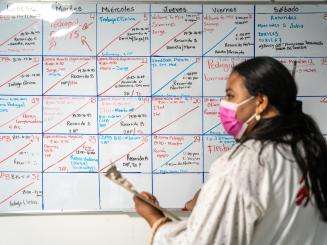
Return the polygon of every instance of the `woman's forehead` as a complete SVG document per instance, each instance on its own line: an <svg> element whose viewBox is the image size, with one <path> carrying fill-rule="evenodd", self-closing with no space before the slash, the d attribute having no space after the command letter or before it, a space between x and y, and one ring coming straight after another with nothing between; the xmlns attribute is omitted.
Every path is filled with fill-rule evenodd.
<svg viewBox="0 0 327 245"><path fill-rule="evenodd" d="M233 72L229 77L228 81L227 79L226 90L238 91L239 90L246 90L247 92L244 82L244 77L235 72Z"/></svg>

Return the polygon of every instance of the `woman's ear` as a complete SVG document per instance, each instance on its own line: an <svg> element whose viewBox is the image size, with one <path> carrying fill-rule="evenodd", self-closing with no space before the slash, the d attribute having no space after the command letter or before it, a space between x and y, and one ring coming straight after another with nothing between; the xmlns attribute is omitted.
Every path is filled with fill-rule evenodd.
<svg viewBox="0 0 327 245"><path fill-rule="evenodd" d="M269 100L267 96L265 95L260 94L256 96L256 114L260 114L259 115L267 109L269 104Z"/></svg>

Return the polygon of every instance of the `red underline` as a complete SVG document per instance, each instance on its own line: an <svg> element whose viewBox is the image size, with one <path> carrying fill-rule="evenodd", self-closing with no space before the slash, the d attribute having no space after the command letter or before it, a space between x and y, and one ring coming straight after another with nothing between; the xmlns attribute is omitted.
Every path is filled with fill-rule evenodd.
<svg viewBox="0 0 327 245"><path fill-rule="evenodd" d="M71 113L63 119L58 122L43 132L47 132L58 125L59 124L68 118L75 113L80 110L88 104L89 104L89 101L82 106L73 112Z"/></svg>
<svg viewBox="0 0 327 245"><path fill-rule="evenodd" d="M99 94L100 96L107 92L108 91L118 83L121 81L133 72L144 65L145 64L143 64L139 65L139 66L135 68L120 79L107 89L100 94Z"/></svg>
<svg viewBox="0 0 327 245"><path fill-rule="evenodd" d="M2 163L13 156L17 153L19 152L31 144L31 142L21 148L19 149L15 152L8 156L4 159L0 161L0 165Z"/></svg>
<svg viewBox="0 0 327 245"><path fill-rule="evenodd" d="M153 132L154 133L158 133L156 132L160 131L165 128L171 125L180 119L185 116L189 113L198 108L200 107L198 106L196 106L196 107L190 110L183 114L173 121L169 123L161 128Z"/></svg>
<svg viewBox="0 0 327 245"><path fill-rule="evenodd" d="M132 26L127 29L121 33L112 40L99 52L98 51L98 55L101 53L110 45L120 37L130 30L141 22L142 21L139 21L137 22Z"/></svg>
<svg viewBox="0 0 327 245"><path fill-rule="evenodd" d="M0 206L2 204L14 196L21 191L25 189L29 186L33 184L34 182L35 181L32 182L16 191L16 192L6 198L0 202Z"/></svg>
<svg viewBox="0 0 327 245"><path fill-rule="evenodd" d="M106 168L120 160L126 156L130 153L134 151L146 143L147 142L144 142L140 144L131 150L127 153L122 156L109 164L106 165L106 166L99 170L99 172L100 172Z"/></svg>
<svg viewBox="0 0 327 245"><path fill-rule="evenodd" d="M82 67L88 63L89 62L85 62L85 63L81 65L72 71L56 82L42 94L44 95L53 88L60 82L68 76L74 72Z"/></svg>
<svg viewBox="0 0 327 245"><path fill-rule="evenodd" d="M6 125L17 118L31 110L39 104L39 102L37 102L37 103L27 110L23 112L11 119L5 123L1 125L0 126L1 127L5 126Z"/></svg>
<svg viewBox="0 0 327 245"><path fill-rule="evenodd" d="M193 23L182 31L177 34L173 37L171 38L165 43L155 51L151 54L153 55L155 54L160 50L171 41L178 36L188 29L196 23L197 22L193 22Z"/></svg>
<svg viewBox="0 0 327 245"><path fill-rule="evenodd" d="M39 21L36 21L26 27L22 29L15 34L10 37L6 40L0 44L0 46L4 45L4 44L17 35L21 32L22 32L32 26L38 22Z"/></svg>
<svg viewBox="0 0 327 245"><path fill-rule="evenodd" d="M40 64L38 63L36 64L35 64L28 68L24 70L18 74L8 80L2 84L1 83L0 88L2 87L11 81L24 73L29 70L38 65Z"/></svg>
<svg viewBox="0 0 327 245"><path fill-rule="evenodd" d="M63 157L55 163L47 167L44 171L45 173L45 171L59 163L66 158L76 151L80 148L85 145L86 141L85 142L76 148L74 150Z"/></svg>
<svg viewBox="0 0 327 245"><path fill-rule="evenodd" d="M131 114L135 112L141 107L145 104L145 102L143 103L137 107L131 112L126 115L122 118L118 120L118 121L104 129L100 132L100 134L116 125L118 123Z"/></svg>

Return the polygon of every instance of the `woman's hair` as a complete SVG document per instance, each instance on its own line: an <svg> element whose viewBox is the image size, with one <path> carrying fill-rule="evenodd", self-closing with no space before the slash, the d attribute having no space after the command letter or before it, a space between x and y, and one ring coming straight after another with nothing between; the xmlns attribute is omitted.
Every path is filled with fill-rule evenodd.
<svg viewBox="0 0 327 245"><path fill-rule="evenodd" d="M278 144L289 145L300 169L302 171L305 184L311 191L314 195L316 204L321 214L323 220L327 222L327 148L326 141L314 120L308 115L302 112L302 106L301 102L297 101L297 87L293 77L285 66L275 59L268 57L257 57L246 61L235 66L232 72L236 72L245 79L245 86L250 94L254 96L259 94L268 96L269 104L278 109L279 115L275 117L267 119L261 119L255 126L251 132L243 137L240 142L242 144L246 141L252 139L259 140L262 144L259 157L267 144L272 142L275 148Z"/></svg>

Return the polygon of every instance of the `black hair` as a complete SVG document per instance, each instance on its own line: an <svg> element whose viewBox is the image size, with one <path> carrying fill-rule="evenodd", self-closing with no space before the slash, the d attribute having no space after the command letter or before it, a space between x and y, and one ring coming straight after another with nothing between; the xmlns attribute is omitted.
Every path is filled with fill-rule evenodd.
<svg viewBox="0 0 327 245"><path fill-rule="evenodd" d="M296 161L303 174L304 181L306 186L314 196L316 205L320 212L323 220L327 222L327 147L326 140L320 131L315 121L308 115L302 111L301 102L297 101L297 87L294 78L286 67L281 63L275 59L270 57L257 57L245 61L235 66L232 72L236 72L244 78L245 82L245 86L250 94L254 96L261 94L267 96L270 104L278 110L279 115L268 119L261 119L254 127L252 131L242 137L240 141L240 145L251 139L259 140L262 144L259 156L259 158L265 146L272 142L275 148L280 144L290 146Z"/></svg>

